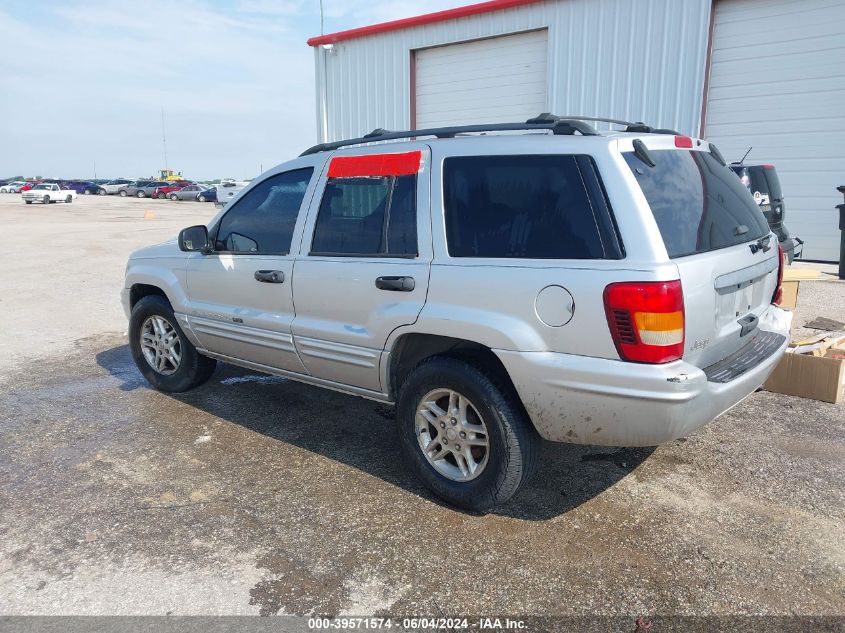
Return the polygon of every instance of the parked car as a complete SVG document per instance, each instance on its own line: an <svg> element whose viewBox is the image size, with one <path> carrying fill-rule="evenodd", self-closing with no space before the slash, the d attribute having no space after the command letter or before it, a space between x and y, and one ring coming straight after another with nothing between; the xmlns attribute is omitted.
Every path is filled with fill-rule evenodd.
<svg viewBox="0 0 845 633"><path fill-rule="evenodd" d="M208 223L183 229L177 240L135 251L129 258L122 299L129 322L130 349L138 369L156 389L179 393L207 381L219 360L395 405L399 441L406 463L433 493L457 506L484 512L510 498L533 471L540 439L612 446L652 446L688 435L757 390L777 364L787 345L791 313L777 307L784 259L762 213L715 148L707 142L631 123L625 132L600 133L585 122L543 115L526 123L495 126L487 136L460 136L483 126L447 128L402 133L412 140L380 139L379 135L316 146L254 180ZM493 134L527 128L531 134Z"/></svg>
<svg viewBox="0 0 845 633"><path fill-rule="evenodd" d="M205 191L205 187L195 184L191 184L183 187L170 192L169 191L168 197L172 200L197 200L200 194Z"/></svg>
<svg viewBox="0 0 845 633"><path fill-rule="evenodd" d="M20 193L31 190L35 185L40 184L39 182L27 182L18 188ZM56 184L58 183L53 183Z"/></svg>
<svg viewBox="0 0 845 633"><path fill-rule="evenodd" d="M20 193L22 187L26 186L28 184L24 181L13 181L0 186L0 194L5 193Z"/></svg>
<svg viewBox="0 0 845 633"><path fill-rule="evenodd" d="M144 186L140 186L136 187L135 195L140 198L149 197L155 197L155 193L157 189L166 187L170 184L165 181L153 181Z"/></svg>
<svg viewBox="0 0 845 633"><path fill-rule="evenodd" d="M215 202L224 205L231 201L244 187L248 186L249 182L245 181L223 181L222 183L216 186L216 198Z"/></svg>
<svg viewBox="0 0 845 633"><path fill-rule="evenodd" d="M140 196L138 196L138 191L152 186L154 187L156 181L144 180L139 180L133 181L125 185L118 188L118 194L122 197L130 196L135 197L146 197L146 193L144 193Z"/></svg>
<svg viewBox="0 0 845 633"><path fill-rule="evenodd" d="M791 237L788 229L785 224L785 203L781 185L775 166L770 164L761 164L751 165L740 162L730 163L730 168L739 178L749 191L765 216L770 227L777 237L788 263L792 263L795 257L799 257L803 249L803 241L798 238Z"/></svg>
<svg viewBox="0 0 845 633"><path fill-rule="evenodd" d="M95 183L88 181L67 181L60 184L62 189L70 189L79 194L87 194L96 193L96 191L99 187Z"/></svg>
<svg viewBox="0 0 845 633"><path fill-rule="evenodd" d="M163 186L157 187L150 196L154 198L164 199L169 197L169 195L187 186L193 185L194 183L187 181L172 181Z"/></svg>
<svg viewBox="0 0 845 633"><path fill-rule="evenodd" d="M212 186L205 189L196 194L196 199L201 202L217 202L217 191L216 187Z"/></svg>
<svg viewBox="0 0 845 633"><path fill-rule="evenodd" d="M133 181L126 179L114 179L100 185L99 195L113 195L118 194L120 189L133 183Z"/></svg>
<svg viewBox="0 0 845 633"><path fill-rule="evenodd" d="M40 183L34 185L31 189L22 193L22 199L27 204L37 201L47 204L59 201L63 201L67 203L72 203L77 196L76 190L68 189L63 189L56 183Z"/></svg>

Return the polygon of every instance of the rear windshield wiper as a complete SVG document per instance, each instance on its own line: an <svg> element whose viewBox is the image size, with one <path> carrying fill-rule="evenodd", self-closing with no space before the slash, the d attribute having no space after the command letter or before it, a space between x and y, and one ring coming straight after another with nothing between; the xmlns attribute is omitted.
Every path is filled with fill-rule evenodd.
<svg viewBox="0 0 845 633"><path fill-rule="evenodd" d="M642 162L652 168L656 166L656 162L652 154L640 139L636 139L633 141L634 155Z"/></svg>

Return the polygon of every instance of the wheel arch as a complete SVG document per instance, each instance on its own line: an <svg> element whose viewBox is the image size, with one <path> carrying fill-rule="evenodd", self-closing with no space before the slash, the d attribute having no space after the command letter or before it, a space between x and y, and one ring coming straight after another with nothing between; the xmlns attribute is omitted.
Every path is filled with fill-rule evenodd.
<svg viewBox="0 0 845 633"><path fill-rule="evenodd" d="M434 334L413 332L399 335L393 342L383 369L386 391L392 400L396 401L403 383L414 368L425 359L437 356L455 358L469 363L489 374L499 384L517 394L516 389L503 363L491 348L479 342L463 338Z"/></svg>
<svg viewBox="0 0 845 633"><path fill-rule="evenodd" d="M147 296L160 296L167 300L171 307L173 305L166 293L163 289L155 285L143 283L134 283L130 288L129 298L130 304L130 310L143 298Z"/></svg>
<svg viewBox="0 0 845 633"><path fill-rule="evenodd" d="M184 276L181 270L162 265L154 260L130 260L127 270L124 288L128 289L129 299L129 312L142 297L153 294L159 295L167 299L175 313L186 314L188 307L188 299L184 282ZM185 266L183 261L180 266Z"/></svg>

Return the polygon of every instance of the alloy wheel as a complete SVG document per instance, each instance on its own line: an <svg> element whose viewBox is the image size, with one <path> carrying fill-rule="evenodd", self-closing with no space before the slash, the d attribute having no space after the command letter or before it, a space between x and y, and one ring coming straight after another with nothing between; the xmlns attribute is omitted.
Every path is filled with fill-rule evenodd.
<svg viewBox="0 0 845 633"><path fill-rule="evenodd" d="M451 389L436 389L425 395L418 405L415 420L417 440L425 458L438 473L454 481L465 482L476 478L483 472L488 462L490 448L489 435L486 425L476 407L465 396Z"/></svg>
<svg viewBox="0 0 845 633"><path fill-rule="evenodd" d="M141 349L145 359L152 369L163 376L171 375L178 371L181 362L182 354L180 337L174 326L166 319L158 314L149 317L143 322L140 332L140 341Z"/></svg>

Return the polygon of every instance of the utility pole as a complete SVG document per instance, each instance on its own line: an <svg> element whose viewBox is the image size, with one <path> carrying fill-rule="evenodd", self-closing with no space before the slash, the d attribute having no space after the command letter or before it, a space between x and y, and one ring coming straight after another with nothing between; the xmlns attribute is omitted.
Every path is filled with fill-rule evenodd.
<svg viewBox="0 0 845 633"><path fill-rule="evenodd" d="M162 137L163 146L165 169L169 168L168 167L167 150L166 142L165 121L165 117L163 105L161 107Z"/></svg>
<svg viewBox="0 0 845 633"><path fill-rule="evenodd" d="M323 0L320 0L320 34L324 36L324 19Z"/></svg>
<svg viewBox="0 0 845 633"><path fill-rule="evenodd" d="M94 180L98 179L97 178L96 167L96 161L95 159L93 160L93 164Z"/></svg>

